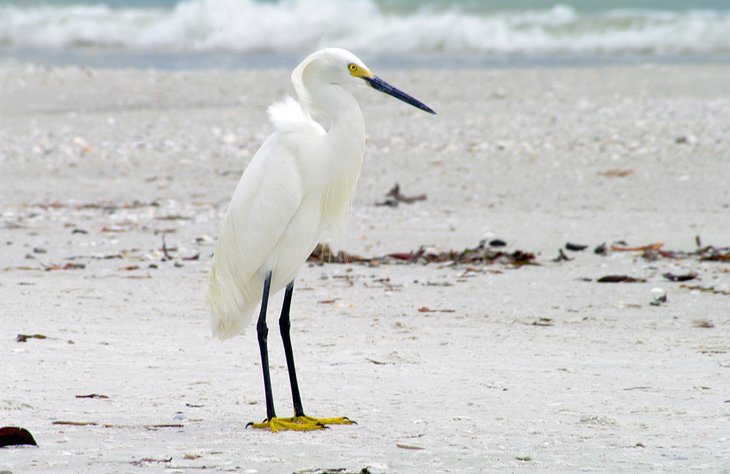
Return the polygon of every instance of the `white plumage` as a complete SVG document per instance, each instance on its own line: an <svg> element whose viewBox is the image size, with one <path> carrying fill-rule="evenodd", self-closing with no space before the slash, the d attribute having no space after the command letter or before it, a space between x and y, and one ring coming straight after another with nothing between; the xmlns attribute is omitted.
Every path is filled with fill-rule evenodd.
<svg viewBox="0 0 730 474"><path fill-rule="evenodd" d="M222 339L232 337L244 330L259 302L287 286L279 324L289 374L295 417L284 419L276 417L269 371L266 314L266 304L261 305L257 327L268 416L263 423L250 423L253 428L305 430L321 429L327 424L353 424L347 417L314 418L304 415L296 374L290 334L290 308L295 274L315 248L325 228L339 226L346 216L361 169L364 151L364 123L361 111L349 89L353 85L363 83L433 114L430 108L378 78L353 54L345 50L329 48L310 54L291 74L299 103L290 98L270 106L269 113L276 130L261 146L243 173L227 210L216 248L210 275L207 300L211 310L211 325L213 333Z"/></svg>
<svg viewBox="0 0 730 474"><path fill-rule="evenodd" d="M261 298L264 278L268 272L272 272L271 294L275 293L293 280L298 270L316 246L326 226L337 226L346 215L361 168L364 151L364 123L360 108L351 93L340 84L330 83L327 76L332 76L330 55L334 54L342 61L345 79L349 73L345 65L354 62L367 70L360 60L344 50L328 49L310 55L291 75L300 100L299 104L291 98L271 106L269 112L276 130L263 144L244 171L228 208L217 244L210 276L207 300L211 310L211 325L213 333L223 339L239 334L247 325ZM330 127L327 131L313 116L320 117ZM314 103L315 99L323 97L328 100Z"/></svg>

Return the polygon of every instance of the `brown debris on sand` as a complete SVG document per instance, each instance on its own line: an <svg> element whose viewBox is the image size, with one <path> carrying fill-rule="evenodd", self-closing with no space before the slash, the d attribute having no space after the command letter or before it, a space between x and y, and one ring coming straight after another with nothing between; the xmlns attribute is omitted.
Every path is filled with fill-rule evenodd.
<svg viewBox="0 0 730 474"><path fill-rule="evenodd" d="M419 201L426 200L427 196L426 194L411 195L409 196L401 193L399 184L397 182L386 195L385 201L380 202L376 202L376 206L382 206L397 207L401 203L411 204L411 203Z"/></svg>
<svg viewBox="0 0 730 474"><path fill-rule="evenodd" d="M27 429L19 427L2 427L0 430L0 447L26 445L37 446L37 443L30 432Z"/></svg>
<svg viewBox="0 0 730 474"><path fill-rule="evenodd" d="M368 258L342 251L334 253L328 244L318 244L308 259L309 263L359 263L374 266L382 264L416 264L443 263L455 265L479 265L500 264L518 267L525 265L536 265L534 253L517 250L510 252L492 249L488 246L486 241L481 241L477 246L459 251L455 250L440 251L435 249L422 246L416 251L391 253L381 256Z"/></svg>

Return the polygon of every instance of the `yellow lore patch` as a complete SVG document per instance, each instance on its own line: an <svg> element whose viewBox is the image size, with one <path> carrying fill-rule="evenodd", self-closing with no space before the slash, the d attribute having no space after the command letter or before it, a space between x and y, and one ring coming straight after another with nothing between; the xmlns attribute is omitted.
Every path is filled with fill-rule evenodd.
<svg viewBox="0 0 730 474"><path fill-rule="evenodd" d="M348 69L352 76L360 78L371 78L375 75L365 68L360 66L355 63L348 64Z"/></svg>

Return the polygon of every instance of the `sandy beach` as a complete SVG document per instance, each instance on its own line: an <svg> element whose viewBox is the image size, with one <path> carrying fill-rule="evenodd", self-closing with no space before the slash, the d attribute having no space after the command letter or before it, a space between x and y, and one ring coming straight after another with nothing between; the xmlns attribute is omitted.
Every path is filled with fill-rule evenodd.
<svg viewBox="0 0 730 474"><path fill-rule="evenodd" d="M730 472L730 67L726 65L648 65L542 69L378 71L379 75L436 109L436 118L366 89L358 95L366 119L367 153L347 230L328 241L334 249L375 258L396 252L460 250L501 238L505 250L534 253L533 265L434 262L405 264L379 258L371 264L309 264L300 271L292 314L294 347L305 410L313 416L348 416L359 423L311 433L268 433L243 427L266 416L254 328L226 343L212 339L203 295L218 227L241 172L271 130L265 107L291 92L288 71L182 72L64 68L3 64L0 69L0 299L2 303L0 425L27 427L40 446L2 449L0 472L240 472L244 473L335 472L406 473L449 472ZM271 324L270 349L275 400L281 416L292 409L277 324ZM393 207L376 205L397 182L405 195L427 194L425 200ZM599 278L619 275L630 281L603 284ZM588 246L580 252L564 249L567 242ZM282 294L277 294L270 312L277 315ZM17 342L18 334L46 336Z"/></svg>

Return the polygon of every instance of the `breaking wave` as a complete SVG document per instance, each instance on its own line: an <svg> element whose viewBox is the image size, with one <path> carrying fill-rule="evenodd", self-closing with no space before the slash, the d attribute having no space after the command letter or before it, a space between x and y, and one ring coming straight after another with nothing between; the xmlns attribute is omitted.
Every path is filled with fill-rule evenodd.
<svg viewBox="0 0 730 474"><path fill-rule="evenodd" d="M549 9L514 12L482 12L466 11L453 6L446 9L425 8L403 11L382 9L374 0L285 0L278 2L263 2L251 0L187 0L166 8L113 8L103 4L50 6L46 5L19 6L12 4L0 5L0 44L25 47L58 48L81 47L103 48L107 47L149 50L258 52L299 52L313 50L324 43L373 53L391 52L504 53L550 54L555 53L662 54L730 53L730 12L717 10L661 11L625 9L582 14L570 6L555 6Z"/></svg>

